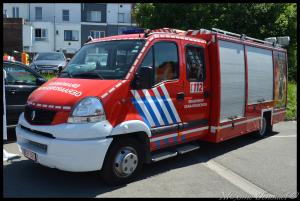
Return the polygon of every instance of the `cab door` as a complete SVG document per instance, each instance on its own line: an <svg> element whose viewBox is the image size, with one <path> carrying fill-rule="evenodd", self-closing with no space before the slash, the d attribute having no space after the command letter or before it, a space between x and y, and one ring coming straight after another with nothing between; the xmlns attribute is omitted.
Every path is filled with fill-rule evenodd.
<svg viewBox="0 0 300 201"><path fill-rule="evenodd" d="M143 67L153 67L153 83L151 89L132 90L132 94L134 99L134 105L145 123L148 125L151 130L153 138L166 134L172 134L176 135L175 137L165 138L162 140L153 139L157 149L163 147L161 146L170 145L176 143L176 139L178 131L178 125L182 122L180 110L184 98L179 95L184 93L183 83L182 79L179 79L180 51L180 40L172 40L156 39L149 47L139 67L140 70Z"/></svg>
<svg viewBox="0 0 300 201"><path fill-rule="evenodd" d="M199 135L207 133L208 129L208 125L210 101L210 87L209 78L208 59L208 53L205 44L201 44L194 42L186 41L182 41L182 46L184 50L184 67L185 71L184 86L184 91L185 97L184 102L182 106L183 115L182 117L184 129L192 130L199 133ZM197 137L197 133L195 136Z"/></svg>

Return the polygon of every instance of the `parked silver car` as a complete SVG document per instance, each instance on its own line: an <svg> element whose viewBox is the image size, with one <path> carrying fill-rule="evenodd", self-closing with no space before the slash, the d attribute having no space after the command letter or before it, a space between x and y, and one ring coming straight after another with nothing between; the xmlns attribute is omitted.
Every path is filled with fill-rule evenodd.
<svg viewBox="0 0 300 201"><path fill-rule="evenodd" d="M44 53L39 53L33 58L33 62L29 65L29 67L38 71L42 73L56 73L63 69L67 63L67 61L70 59L66 59L66 58L62 52L42 52Z"/></svg>

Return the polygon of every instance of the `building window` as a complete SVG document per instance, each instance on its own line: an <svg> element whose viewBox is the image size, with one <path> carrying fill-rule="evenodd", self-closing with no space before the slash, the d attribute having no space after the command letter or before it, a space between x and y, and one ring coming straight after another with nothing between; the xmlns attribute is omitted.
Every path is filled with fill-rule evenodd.
<svg viewBox="0 0 300 201"><path fill-rule="evenodd" d="M35 19L38 20L42 20L42 7L35 7Z"/></svg>
<svg viewBox="0 0 300 201"><path fill-rule="evenodd" d="M118 13L118 22L120 23L124 23L125 14L123 13Z"/></svg>
<svg viewBox="0 0 300 201"><path fill-rule="evenodd" d="M13 16L11 17L15 18L19 18L19 7L14 7L12 8L13 14Z"/></svg>
<svg viewBox="0 0 300 201"><path fill-rule="evenodd" d="M35 40L38 41L43 41L47 40L47 35L48 37L47 30L48 29L44 29L38 28L36 29L35 30Z"/></svg>
<svg viewBox="0 0 300 201"><path fill-rule="evenodd" d="M9 17L7 15L7 10L5 8L3 15L4 19L5 18Z"/></svg>
<svg viewBox="0 0 300 201"><path fill-rule="evenodd" d="M92 36L94 38L100 38L105 37L105 31L99 31L91 30L90 32L90 36Z"/></svg>
<svg viewBox="0 0 300 201"><path fill-rule="evenodd" d="M87 21L96 22L101 22L101 11L88 11L87 14Z"/></svg>
<svg viewBox="0 0 300 201"><path fill-rule="evenodd" d="M79 33L78 31L70 30L65 30L64 33L64 41L78 41L79 39Z"/></svg>
<svg viewBox="0 0 300 201"><path fill-rule="evenodd" d="M62 20L65 21L69 21L69 10L62 10Z"/></svg>

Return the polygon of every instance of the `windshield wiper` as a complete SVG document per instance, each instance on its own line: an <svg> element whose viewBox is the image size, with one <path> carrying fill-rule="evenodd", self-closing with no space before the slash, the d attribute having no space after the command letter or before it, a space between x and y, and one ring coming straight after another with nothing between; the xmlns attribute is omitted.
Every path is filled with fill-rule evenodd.
<svg viewBox="0 0 300 201"><path fill-rule="evenodd" d="M84 72L73 74L73 77L82 76L86 76L84 75L89 76L95 76L95 74L98 78L103 79L104 79L102 75L94 71L87 71L89 72Z"/></svg>

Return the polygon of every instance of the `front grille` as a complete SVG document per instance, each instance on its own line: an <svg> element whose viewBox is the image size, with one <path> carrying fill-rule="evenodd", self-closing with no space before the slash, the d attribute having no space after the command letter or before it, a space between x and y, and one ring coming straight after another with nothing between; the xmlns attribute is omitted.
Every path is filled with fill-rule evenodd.
<svg viewBox="0 0 300 201"><path fill-rule="evenodd" d="M32 124L40 125L44 125L51 124L51 123L53 120L56 113L57 112L52 110L42 109L35 108L29 107L28 104L25 108L25 110L24 114L27 121Z"/></svg>
<svg viewBox="0 0 300 201"><path fill-rule="evenodd" d="M35 130L28 128L22 125L19 126L22 128L22 129L30 131L32 133L43 136L49 138L55 139L55 138L52 134L48 133Z"/></svg>

